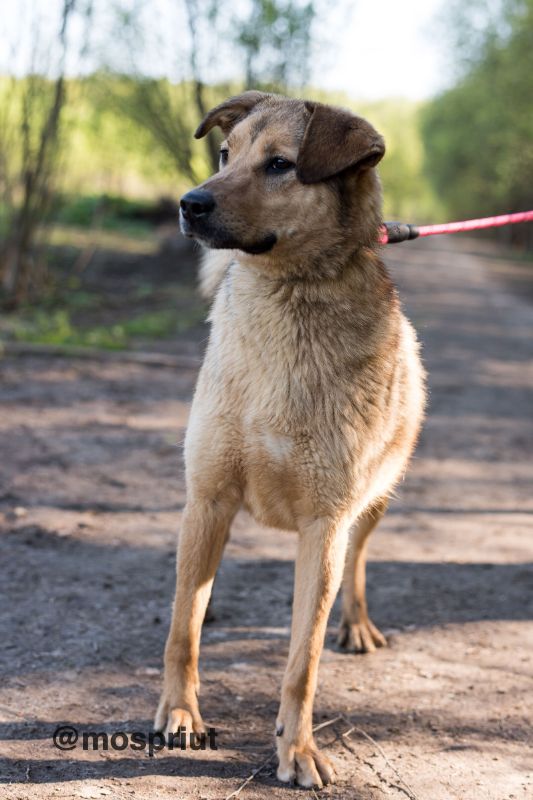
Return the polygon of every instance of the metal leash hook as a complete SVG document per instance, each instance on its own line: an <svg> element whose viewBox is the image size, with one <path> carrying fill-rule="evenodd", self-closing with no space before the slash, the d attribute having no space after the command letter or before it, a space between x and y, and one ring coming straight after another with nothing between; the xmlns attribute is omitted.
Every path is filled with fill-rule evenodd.
<svg viewBox="0 0 533 800"><path fill-rule="evenodd" d="M388 222L383 225L381 232L380 244L388 244L397 243L417 238L420 235L417 227L408 223L392 222Z"/></svg>

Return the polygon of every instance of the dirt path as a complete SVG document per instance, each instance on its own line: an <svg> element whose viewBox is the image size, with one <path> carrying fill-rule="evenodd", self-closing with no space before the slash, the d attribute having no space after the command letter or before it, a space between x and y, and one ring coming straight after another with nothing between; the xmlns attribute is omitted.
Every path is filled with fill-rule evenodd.
<svg viewBox="0 0 533 800"><path fill-rule="evenodd" d="M204 629L202 704L205 719L216 728L219 749L181 755L127 751L57 751L50 740L58 724L71 724L81 731L148 731L158 696L162 655L174 582L174 543L184 499L180 448L195 376L193 371L53 358L18 357L1 360L1 433L2 611L0 673L1 798L224 798L270 755L279 686L288 646L294 537L281 532L260 530L245 515L238 518L215 591L216 621ZM370 549L370 609L377 624L389 634L390 648L367 657L337 654L332 644L338 609L334 611L322 661L315 723L346 716L317 735L338 765L339 783L318 794L332 798L438 800L524 800L532 790L531 709L533 697L533 575L531 534L533 518L533 400L531 272L473 240L451 239L393 247L386 251L407 308L420 331L432 389L429 415L414 463ZM277 785L272 763L240 793L242 798L289 798L295 790ZM351 737L339 736L353 726Z"/></svg>

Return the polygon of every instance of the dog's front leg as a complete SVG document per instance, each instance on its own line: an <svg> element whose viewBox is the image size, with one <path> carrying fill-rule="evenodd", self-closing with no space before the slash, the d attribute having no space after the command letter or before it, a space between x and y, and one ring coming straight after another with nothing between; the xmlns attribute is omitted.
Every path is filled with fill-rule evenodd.
<svg viewBox="0 0 533 800"><path fill-rule="evenodd" d="M334 773L331 763L317 748L312 734L312 710L317 681L318 664L323 644L329 613L340 584L346 549L349 524L346 520L318 519L301 525L296 563L291 639L288 663L283 682L280 708L276 728L279 764L278 779L287 782L295 779L303 787L319 786L333 781Z"/></svg>
<svg viewBox="0 0 533 800"><path fill-rule="evenodd" d="M176 732L181 725L190 732L201 733L204 728L198 705L197 695L199 690L198 661L201 630L215 574L221 558L231 522L238 506L238 500L228 497L219 501L204 500L188 503L184 512L177 553L176 590L171 625L165 649L165 664L164 687L154 723L156 730L163 731L168 735Z"/></svg>

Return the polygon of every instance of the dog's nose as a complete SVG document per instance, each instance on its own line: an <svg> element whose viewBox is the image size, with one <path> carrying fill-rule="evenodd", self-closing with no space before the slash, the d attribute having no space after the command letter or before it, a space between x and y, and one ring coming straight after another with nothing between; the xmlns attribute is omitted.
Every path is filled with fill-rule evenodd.
<svg viewBox="0 0 533 800"><path fill-rule="evenodd" d="M214 208L216 204L213 196L209 191L200 189L193 189L183 196L180 201L180 207L183 214L186 219L191 219L203 216L211 212Z"/></svg>

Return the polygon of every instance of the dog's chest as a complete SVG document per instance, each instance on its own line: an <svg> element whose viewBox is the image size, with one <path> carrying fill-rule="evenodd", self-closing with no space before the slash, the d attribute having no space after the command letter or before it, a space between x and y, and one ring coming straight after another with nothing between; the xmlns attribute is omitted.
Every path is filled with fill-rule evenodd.
<svg viewBox="0 0 533 800"><path fill-rule="evenodd" d="M269 381L264 374L263 379L250 387L253 391L243 409L240 421L242 433L240 455L243 472L245 503L256 518L268 524L284 528L295 528L297 517L328 514L346 499L346 486L353 486L353 475L358 449L355 430L338 411L336 404L338 394L319 385L310 386L296 381L294 374L287 376L279 365L271 368Z"/></svg>
<svg viewBox="0 0 533 800"><path fill-rule="evenodd" d="M218 297L212 316L213 326L206 367L210 414L230 422L231 437L225 440L233 452L232 463L240 463L245 504L256 517L267 524L293 529L298 516L328 514L364 490L360 465L374 449L376 432L383 425L380 387L389 380L382 369L371 365L371 341L355 340L352 320L343 322L341 313L323 305L314 313L285 308L271 298L240 290Z"/></svg>

